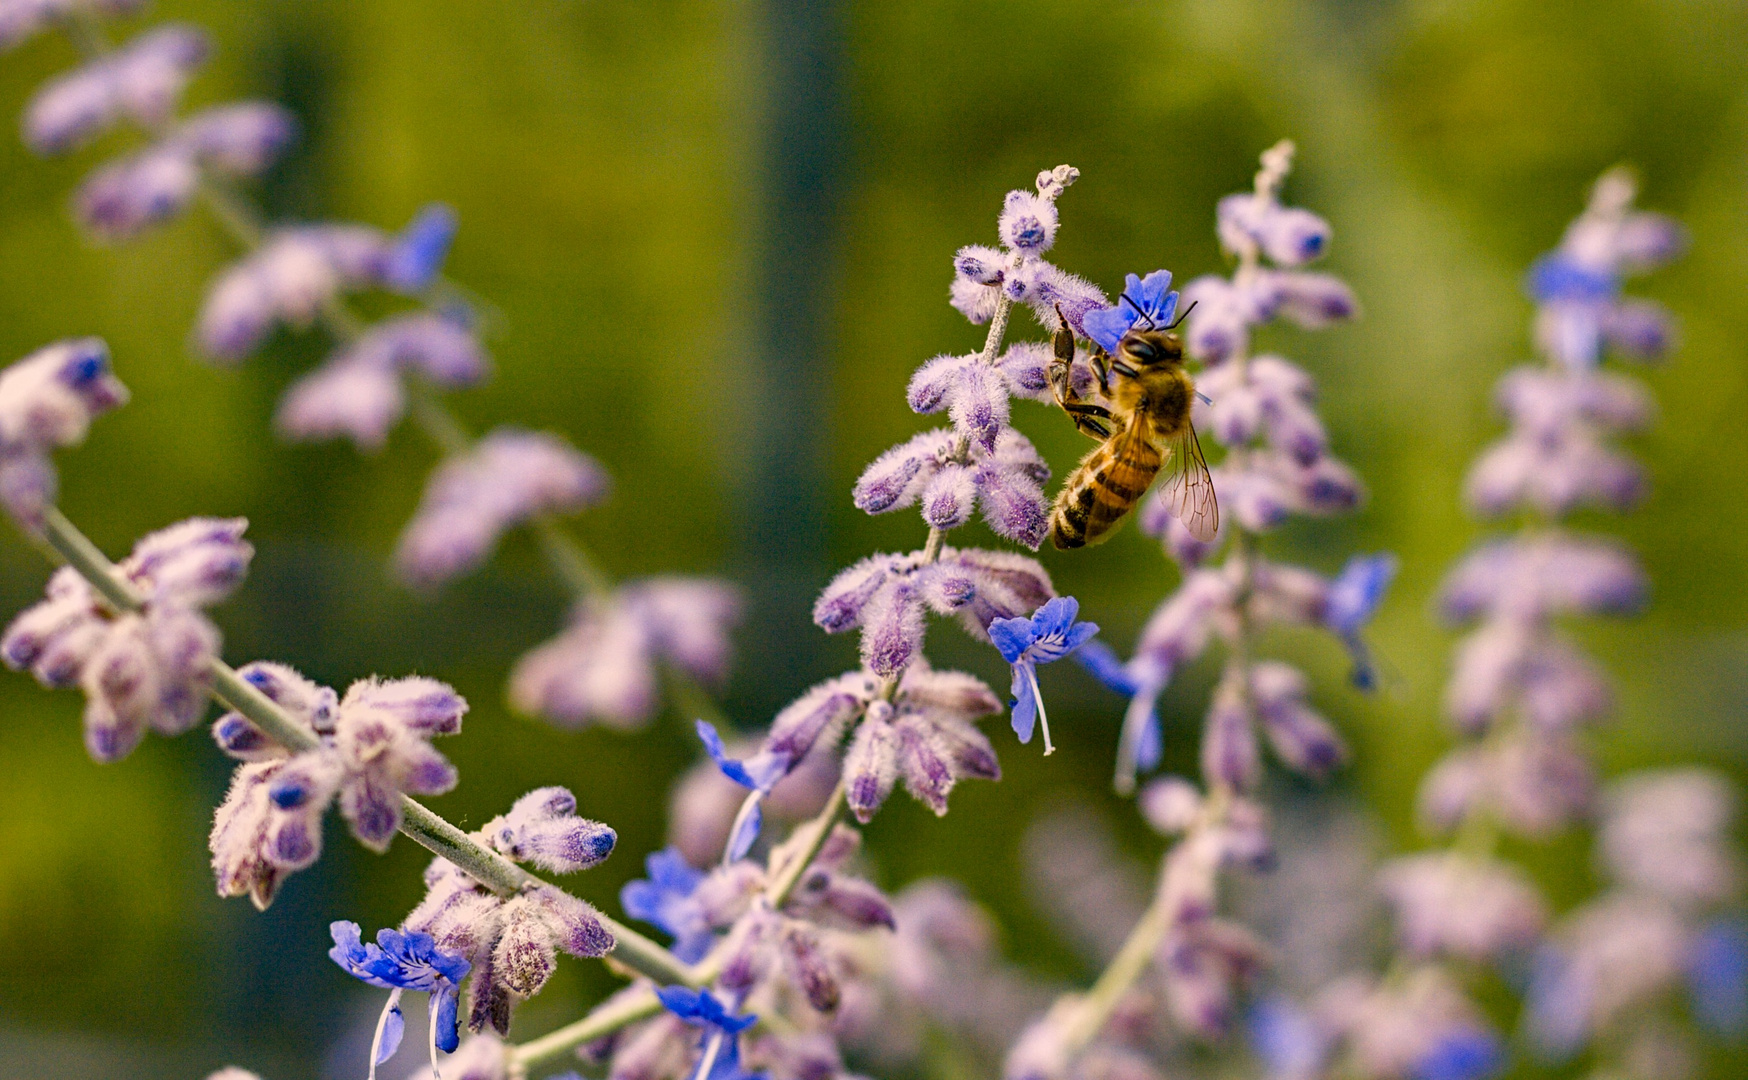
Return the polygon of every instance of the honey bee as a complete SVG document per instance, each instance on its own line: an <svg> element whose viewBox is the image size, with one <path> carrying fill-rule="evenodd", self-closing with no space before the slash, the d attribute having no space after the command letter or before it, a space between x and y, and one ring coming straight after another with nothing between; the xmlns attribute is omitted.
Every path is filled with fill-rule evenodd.
<svg viewBox="0 0 1748 1080"><path fill-rule="evenodd" d="M1161 327L1145 316L1122 336L1114 358L1095 345L1091 363L1104 405L1085 400L1073 385L1074 333L1064 318L1054 336L1050 378L1056 400L1081 431L1100 441L1066 480L1055 501L1050 522L1054 547L1068 550L1104 541L1141 499L1161 471L1167 473L1162 497L1194 538L1206 542L1215 538L1219 521L1214 485L1190 417L1196 387L1184 369L1181 339L1172 330L1183 320ZM1121 299L1140 310L1126 295Z"/></svg>

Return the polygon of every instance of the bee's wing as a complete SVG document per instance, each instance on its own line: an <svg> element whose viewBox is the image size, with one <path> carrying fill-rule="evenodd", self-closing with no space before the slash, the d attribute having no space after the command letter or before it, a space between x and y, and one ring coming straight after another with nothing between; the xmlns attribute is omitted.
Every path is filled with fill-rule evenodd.
<svg viewBox="0 0 1748 1080"><path fill-rule="evenodd" d="M1212 478L1193 425L1186 422L1181 432L1169 440L1170 454L1166 463L1167 476L1161 490L1161 496L1167 505L1195 539L1202 542L1213 541L1219 526L1219 513Z"/></svg>

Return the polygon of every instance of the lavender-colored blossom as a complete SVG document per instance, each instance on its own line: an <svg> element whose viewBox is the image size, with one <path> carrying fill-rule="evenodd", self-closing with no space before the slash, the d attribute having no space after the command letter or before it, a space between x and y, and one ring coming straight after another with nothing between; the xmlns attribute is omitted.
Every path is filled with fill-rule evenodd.
<svg viewBox="0 0 1748 1080"><path fill-rule="evenodd" d="M37 153L48 155L66 152L86 143L125 117L148 129L157 127L172 116L186 83L209 52L206 34L190 26L168 25L141 34L113 53L88 62L82 67L47 83L28 105L23 122L25 143Z"/></svg>
<svg viewBox="0 0 1748 1080"><path fill-rule="evenodd" d="M469 453L448 459L433 472L417 513L402 535L395 558L402 578L419 587L432 587L480 565L505 531L540 514L574 512L594 504L607 493L607 476L594 461L554 435L501 427L480 439Z"/></svg>
<svg viewBox="0 0 1748 1080"><path fill-rule="evenodd" d="M988 738L973 725L978 718L1000 712L1000 699L978 679L958 672L934 671L919 659L905 670L890 701L876 700L869 704L844 759L843 773L849 807L863 823L869 821L901 778L908 791L940 816L946 813L948 794L961 778L999 779L1000 765Z"/></svg>
<svg viewBox="0 0 1748 1080"><path fill-rule="evenodd" d="M60 21L87 15L100 16L120 16L134 13L144 7L146 0L0 0L0 50L12 49Z"/></svg>
<svg viewBox="0 0 1748 1080"><path fill-rule="evenodd" d="M1036 673L1037 664L1053 662L1077 650L1098 632L1097 624L1076 622L1079 606L1074 597L1057 597L1045 603L1028 618L995 619L987 629L992 642L1012 668L1013 681L1011 709L1012 725L1022 744L1029 742L1036 722L1042 726L1046 756L1054 751Z"/></svg>
<svg viewBox="0 0 1748 1080"><path fill-rule="evenodd" d="M1380 874L1380 886L1394 908L1402 947L1408 954L1424 959L1443 954L1479 962L1495 959L1506 949L1525 949L1536 941L1546 919L1545 907L1533 886L1514 866L1496 860L1480 859L1456 853L1437 852L1395 860Z"/></svg>
<svg viewBox="0 0 1748 1080"><path fill-rule="evenodd" d="M1308 707L1305 700L1309 690L1309 681L1301 671L1285 663L1270 661L1255 664L1250 671L1251 697L1264 732L1277 758L1290 769L1317 779L1324 778L1347 759L1347 747L1327 720Z"/></svg>
<svg viewBox="0 0 1748 1080"><path fill-rule="evenodd" d="M289 112L268 102L244 102L215 107L195 114L156 144L139 153L103 166L83 182L74 200L79 219L101 240L122 241L183 211L198 191L203 171L226 177L259 176L292 143L296 128Z"/></svg>
<svg viewBox="0 0 1748 1080"><path fill-rule="evenodd" d="M431 1040L433 1069L436 1049L452 1052L458 1048L457 1014L460 984L471 968L466 958L439 948L429 934L382 929L375 944L362 943L359 925L345 920L333 922L330 928L335 945L328 954L343 970L370 985L393 990L372 1050L370 1071L393 1054L400 1037L399 991L412 990L431 994Z"/></svg>
<svg viewBox="0 0 1748 1080"><path fill-rule="evenodd" d="M1256 1002L1246 1016L1246 1031L1250 1046L1268 1067L1270 1080L1313 1080L1321 1074L1332 1047L1330 1034L1309 1011L1302 1009L1283 995L1273 993Z"/></svg>
<svg viewBox="0 0 1748 1080"><path fill-rule="evenodd" d="M1087 312L1110 305L1096 286L1039 258L1053 243L1058 225L1057 198L1079 175L1077 170L1067 165L1039 174L1036 193L1019 190L1008 192L997 226L1005 251L974 244L959 250L954 259L955 275L949 290L950 303L975 325L989 322L1003 299L1029 305L1043 325L1055 330L1059 312L1077 332L1084 334L1081 321Z"/></svg>
<svg viewBox="0 0 1748 1080"><path fill-rule="evenodd" d="M1614 784L1605 794L1598 848L1603 864L1615 880L1687 907L1717 904L1733 898L1741 885L1741 869L1729 841L1728 831L1736 812L1735 795L1725 778L1702 768L1636 774Z"/></svg>
<svg viewBox="0 0 1748 1080"><path fill-rule="evenodd" d="M498 896L453 864L438 857L425 872L427 895L403 923L407 930L430 934L441 948L463 955L472 966L468 1028L477 1032L488 1026L503 1034L508 1028L512 1003L537 993L555 968L557 951L584 958L601 957L614 948L614 939L592 906L551 886L537 885L509 898ZM528 861L563 872L597 863L611 848L612 829L574 816L575 800L564 788L545 788L524 795L507 814L493 819L471 837L515 861Z"/></svg>
<svg viewBox="0 0 1748 1080"><path fill-rule="evenodd" d="M1127 275L1124 290L1115 306L1088 312L1083 319L1086 335L1111 355L1117 355L1122 337L1138 323L1145 329L1163 329L1172 324L1177 308L1180 294L1170 290L1171 272L1158 269L1142 278L1134 274Z"/></svg>
<svg viewBox="0 0 1748 1080"><path fill-rule="evenodd" d="M1241 987L1263 966L1267 948L1253 935L1239 924L1219 919L1187 919L1167 934L1154 961L1163 978L1167 1008L1175 1021L1185 1030L1211 1040L1225 1034L1235 1019Z"/></svg>
<svg viewBox="0 0 1748 1080"><path fill-rule="evenodd" d="M85 740L88 751L100 762L126 757L149 729L168 735L181 734L196 723L204 706L208 664L218 655L220 634L198 611L223 599L241 582L253 550L242 538L245 520L195 518L143 537L116 569L144 600L141 610L117 615L72 568L64 568L51 578L45 600L20 614L0 639L0 656L15 669L29 668L45 686L81 685L86 692Z"/></svg>
<svg viewBox="0 0 1748 1080"><path fill-rule="evenodd" d="M360 679L335 704L333 692L278 664L248 664L240 674L309 725L320 742L316 748L293 755L272 745L239 713L226 714L213 726L220 747L245 762L221 811L211 841L221 896L248 892L262 902L251 884L257 873L238 871L263 862L281 873L304 869L320 856L324 812L336 799L356 838L377 851L385 850L401 823L401 793L439 794L452 788L458 779L454 767L428 743L432 736L457 733L467 704L445 684L418 677L386 681ZM261 791L242 781L246 775L263 786Z"/></svg>
<svg viewBox="0 0 1748 1080"><path fill-rule="evenodd" d="M1035 610L1055 595L1047 574L1035 560L1012 553L942 547L937 559L928 562L923 552L872 556L839 573L820 595L813 610L815 623L830 634L860 628L863 664L879 676L897 675L921 653L927 611L959 615L966 630L981 639L988 639L988 628L994 619L1020 617Z"/></svg>
<svg viewBox="0 0 1748 1080"><path fill-rule="evenodd" d="M380 283L391 242L381 231L366 226L329 224L288 227L269 235L260 248L224 272L210 289L195 333L200 347L209 357L219 361L239 361L263 344L276 323L283 322L296 329L307 328L341 292Z"/></svg>
<svg viewBox="0 0 1748 1080"><path fill-rule="evenodd" d="M54 499L58 480L48 454L54 449L82 443L92 419L127 402L128 389L112 373L107 345L96 337L63 341L46 346L0 371L0 502L24 527L37 528L43 511Z"/></svg>
<svg viewBox="0 0 1748 1080"><path fill-rule="evenodd" d="M888 512L919 504L925 523L945 531L965 523L977 508L994 532L1036 550L1047 533L1049 505L1041 486L1051 472L1026 437L1007 426L1007 390L998 371L975 358L947 357L923 367L912 384L914 405L922 412L951 407L957 420L965 414L976 432L958 438L947 428L924 432L884 453L865 470L854 490L854 504L868 513ZM994 386L1000 408L973 416L958 408L966 399L956 386L968 381L986 389ZM921 398L915 394L924 375L931 376ZM935 395L936 375L947 388Z"/></svg>
<svg viewBox="0 0 1748 1080"><path fill-rule="evenodd" d="M1618 168L1603 175L1596 184L1585 212L1569 228L1559 248L1542 257L1529 272L1527 288L1539 306L1536 329L1537 341L1551 358L1574 372L1593 368L1600 362L1605 345L1613 345L1630 355L1656 354L1670 338L1666 312L1640 301L1628 307L1618 298L1622 277L1654 269L1679 255L1686 242L1681 226L1661 215L1630 210L1637 186L1630 174Z"/></svg>
<svg viewBox="0 0 1748 1080"><path fill-rule="evenodd" d="M346 435L365 450L378 450L406 408L402 377L413 374L436 386L460 387L474 384L484 376L490 363L472 328L447 316L421 313L392 318L378 323L312 373L301 378L287 391L276 417L276 426L286 438L316 440Z"/></svg>
<svg viewBox="0 0 1748 1080"><path fill-rule="evenodd" d="M1344 1037L1353 1072L1368 1079L1407 1078L1411 1080L1488 1080L1505 1061L1496 1036L1488 1030L1477 1008L1463 994L1445 969L1424 965L1381 987L1359 978L1345 979L1323 990L1316 1007L1321 1020ZM1477 1052L1491 1046L1491 1053Z"/></svg>
<svg viewBox="0 0 1748 1080"><path fill-rule="evenodd" d="M1689 932L1672 910L1648 898L1619 893L1588 905L1562 926L1552 942L1537 954L1526 998L1526 1026L1532 1045L1545 1057L1558 1060L1570 1056L1593 1035L1679 983L1689 945Z"/></svg>
<svg viewBox="0 0 1748 1080"><path fill-rule="evenodd" d="M665 663L709 685L719 685L726 679L732 650L728 632L739 621L743 605L740 590L726 582L703 578L659 577L626 584L611 594L579 602L570 625L560 636L521 657L511 675L510 700L517 709L571 727L594 721L624 728L639 726L653 714L658 700L659 664Z"/></svg>

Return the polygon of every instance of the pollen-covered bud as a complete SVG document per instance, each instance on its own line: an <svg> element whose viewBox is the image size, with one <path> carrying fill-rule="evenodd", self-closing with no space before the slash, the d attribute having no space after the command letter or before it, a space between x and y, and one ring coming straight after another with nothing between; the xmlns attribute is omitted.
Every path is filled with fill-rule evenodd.
<svg viewBox="0 0 1748 1080"><path fill-rule="evenodd" d="M1318 779L1324 778L1347 758L1346 748L1330 724L1304 704L1309 684L1302 672L1285 663L1267 662L1255 666L1249 676L1258 714L1270 743L1279 759L1291 769Z"/></svg>
<svg viewBox="0 0 1748 1080"><path fill-rule="evenodd" d="M555 873L567 873L589 868L605 860L616 844L616 832L606 825L575 816L575 799L567 789L554 787L539 789L520 798L509 813L489 824L485 830L497 851L514 860L528 862Z"/></svg>
<svg viewBox="0 0 1748 1080"><path fill-rule="evenodd" d="M964 525L970 518L976 504L977 488L972 472L963 465L949 464L941 469L923 490L921 497L922 518L932 528L951 530Z"/></svg>
<svg viewBox="0 0 1748 1080"><path fill-rule="evenodd" d="M294 441L319 441L344 436L351 439L363 451L378 451L385 442L389 431L400 419L405 410L405 395L400 380L392 370L348 360L327 363L297 380L284 394L275 417L275 427L283 438Z"/></svg>
<svg viewBox="0 0 1748 1080"><path fill-rule="evenodd" d="M988 286L996 285L1001 282L1009 257L997 249L981 245L969 245L959 249L954 258L954 269L957 274L979 285Z"/></svg>
<svg viewBox="0 0 1748 1080"><path fill-rule="evenodd" d="M515 897L504 904L503 931L492 952L492 974L496 984L517 997L526 998L539 991L556 967L556 951L550 930L541 912L526 897Z"/></svg>
<svg viewBox="0 0 1748 1080"><path fill-rule="evenodd" d="M803 924L791 923L782 931L780 942L787 972L814 1009L821 1012L830 1012L836 1009L841 998L841 987L832 972L818 936Z"/></svg>

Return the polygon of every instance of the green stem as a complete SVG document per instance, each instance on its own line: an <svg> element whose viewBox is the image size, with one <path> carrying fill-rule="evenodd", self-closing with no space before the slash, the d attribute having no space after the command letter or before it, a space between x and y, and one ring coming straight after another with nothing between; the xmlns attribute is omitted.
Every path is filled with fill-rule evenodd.
<svg viewBox="0 0 1748 1080"><path fill-rule="evenodd" d="M603 1003L581 1019L538 1038L511 1048L511 1066L513 1074L562 1056L576 1047L601 1038L633 1023L658 1015L664 1008L652 989L643 989Z"/></svg>
<svg viewBox="0 0 1748 1080"><path fill-rule="evenodd" d="M533 886L547 884L480 843L420 803L403 795L401 832L435 854L450 861L494 892L508 897ZM218 658L209 661L207 693L221 704L242 714L275 741L296 753L318 747L318 737ZM118 611L140 612L144 602L135 589L119 575L113 563L54 506L44 514L44 535L49 544ZM692 970L660 945L603 914L600 920L617 941L612 955L625 966L665 983L698 984Z"/></svg>
<svg viewBox="0 0 1748 1080"><path fill-rule="evenodd" d="M766 898L773 908L780 908L790 896L802 876L828 838L847 807L847 787L841 779L831 793L825 806L807 827L810 831L804 844L779 870L767 889Z"/></svg>
<svg viewBox="0 0 1748 1080"><path fill-rule="evenodd" d="M1169 891L1163 879L1154 899L1087 994L1074 1010L1063 1034L1064 1044L1071 1052L1082 1048L1095 1037L1109 1019L1121 998L1139 978L1151 961L1171 923L1171 908L1167 901Z"/></svg>

